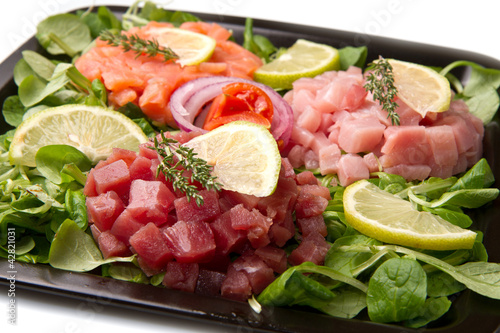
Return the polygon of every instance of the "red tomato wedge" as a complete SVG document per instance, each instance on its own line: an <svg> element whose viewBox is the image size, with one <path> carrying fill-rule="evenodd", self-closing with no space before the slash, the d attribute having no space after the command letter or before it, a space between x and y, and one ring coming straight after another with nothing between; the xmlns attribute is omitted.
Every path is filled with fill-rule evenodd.
<svg viewBox="0 0 500 333"><path fill-rule="evenodd" d="M252 84L241 82L235 82L227 85L222 88L222 93L213 100L204 122L203 129L207 130L211 130L230 122L241 120L253 122L262 125L270 130L273 114L273 104L269 97L263 90Z"/></svg>

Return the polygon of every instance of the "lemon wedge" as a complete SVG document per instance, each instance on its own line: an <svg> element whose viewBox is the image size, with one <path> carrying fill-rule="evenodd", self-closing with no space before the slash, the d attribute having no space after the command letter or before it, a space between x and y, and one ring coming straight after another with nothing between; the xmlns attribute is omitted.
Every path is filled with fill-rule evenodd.
<svg viewBox="0 0 500 333"><path fill-rule="evenodd" d="M397 95L404 103L424 117L426 116L427 112L442 112L448 110L450 106L451 96L451 91L449 81L442 75L430 68L425 66L393 59L387 59L393 69L394 84L398 91Z"/></svg>
<svg viewBox="0 0 500 333"><path fill-rule="evenodd" d="M162 27L163 28L152 29L148 31L149 35L157 40L160 46L171 48L180 58L176 61L182 66L196 65L209 59L212 55L216 46L216 40L206 35L183 29Z"/></svg>
<svg viewBox="0 0 500 333"><path fill-rule="evenodd" d="M262 66L254 72L254 80L267 85L275 89L291 89L294 81L302 77L313 77L327 71L340 69L340 59L338 50L328 45L316 43L302 39L298 39L294 44L277 58L270 62Z"/></svg>
<svg viewBox="0 0 500 333"><path fill-rule="evenodd" d="M410 202L382 190L375 185L366 180L361 180L350 185L346 188L343 197L345 217L347 222L358 231L368 236L383 242L422 249L440 250L471 249L477 236L475 232L456 226L436 215L426 212L419 211L413 208Z"/></svg>
<svg viewBox="0 0 500 333"><path fill-rule="evenodd" d="M276 141L271 134L264 126L245 121L234 121L219 127L207 133L194 138L183 145L193 149L197 156L203 159L213 166L213 176L217 176L217 182L221 183L224 189L235 191L260 197L268 196L273 193L276 187L281 167L281 158Z"/></svg>
<svg viewBox="0 0 500 333"><path fill-rule="evenodd" d="M40 147L48 145L61 144L71 145L86 154L94 164L110 155L114 147L137 151L139 144L149 140L141 128L130 119L121 113L104 107L73 104L45 109L24 120L16 130L9 151L10 163L36 167L35 158L36 153Z"/></svg>

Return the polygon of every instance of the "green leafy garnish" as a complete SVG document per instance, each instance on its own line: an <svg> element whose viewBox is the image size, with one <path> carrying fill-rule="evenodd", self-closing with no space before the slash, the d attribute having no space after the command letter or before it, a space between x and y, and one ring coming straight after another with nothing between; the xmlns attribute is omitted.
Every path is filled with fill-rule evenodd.
<svg viewBox="0 0 500 333"><path fill-rule="evenodd" d="M373 99L378 101L382 108L384 110L388 112L388 118L390 118L393 125L399 125L400 123L399 115L394 110L399 106L394 100L397 95L397 89L394 84L394 77L392 71L392 67L388 61L380 56L378 60L373 62L369 65L370 71L366 79L367 82L364 87L368 91L373 94Z"/></svg>
<svg viewBox="0 0 500 333"><path fill-rule="evenodd" d="M106 41L109 45L123 48L125 52L131 51L136 53L136 58L144 54L150 57L154 57L158 55L163 55L165 62L180 58L175 52L169 48L160 46L156 39L150 40L141 39L137 34L128 35L124 33L115 34L109 30L105 30L101 32L99 39Z"/></svg>
<svg viewBox="0 0 500 333"><path fill-rule="evenodd" d="M220 190L222 185L216 181L216 177L213 177L210 172L212 168L205 160L196 157L197 154L190 148L183 146L175 139L165 137L161 131L161 142L155 136L154 143L154 148L158 154L162 159L157 170L157 177L161 171L172 183L174 190L179 190L186 194L188 201L194 198L198 206L203 205L203 197L199 194L198 189L191 181L199 182L204 188L209 189ZM190 177L185 176L186 171L191 173Z"/></svg>

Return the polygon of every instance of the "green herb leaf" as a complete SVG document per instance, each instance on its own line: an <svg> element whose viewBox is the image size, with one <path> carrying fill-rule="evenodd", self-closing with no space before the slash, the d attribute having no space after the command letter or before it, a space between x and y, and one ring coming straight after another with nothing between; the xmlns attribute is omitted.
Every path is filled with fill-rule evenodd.
<svg viewBox="0 0 500 333"><path fill-rule="evenodd" d="M216 182L216 178L211 175L212 166L208 165L206 161L196 157L196 153L194 153L193 149L182 146L174 139L165 137L163 132L161 132L161 142L156 136L154 139L154 148L162 159L158 166L157 173L163 173L167 179L171 181L174 190L179 190L186 194L188 200L195 199L197 206L203 205L203 197L199 194L196 186L191 183L191 181L197 181L205 188L209 190L212 189L219 191L222 186L220 183ZM186 171L191 172L190 179L184 175Z"/></svg>
<svg viewBox="0 0 500 333"><path fill-rule="evenodd" d="M86 24L81 21L79 17L73 14L66 13L50 16L38 24L37 29L36 37L40 43L49 53L54 55L63 54L67 54L71 57L75 56L75 54L85 49L92 40L90 31Z"/></svg>
<svg viewBox="0 0 500 333"><path fill-rule="evenodd" d="M420 308L424 305L427 294L426 275L420 264L415 260L403 258L392 258L380 265L371 278L369 282L367 294L367 308L370 319L377 322L397 322L412 319L418 316Z"/></svg>
<svg viewBox="0 0 500 333"><path fill-rule="evenodd" d="M99 266L106 263L117 262L131 262L135 256L127 257L112 257L107 259L103 259L101 252L90 235L81 229L73 220L67 219L61 225L51 245L49 255L49 261L50 265L56 268L73 271L80 272L90 271Z"/></svg>
<svg viewBox="0 0 500 333"><path fill-rule="evenodd" d="M356 47L348 46L340 49L339 48L340 66L340 70L347 70L349 67L354 66L361 68L364 68L366 61L368 53L368 49L366 46Z"/></svg>
<svg viewBox="0 0 500 333"><path fill-rule="evenodd" d="M399 115L395 111L398 106L398 104L394 101L397 96L397 89L394 85L394 78L391 64L385 59L380 56L379 59L371 63L368 68L369 72L368 76L366 78L366 83L364 87L366 90L373 94L373 100L376 100L388 114L387 118L391 119L391 123L394 125L400 125Z"/></svg>
<svg viewBox="0 0 500 333"><path fill-rule="evenodd" d="M150 57L154 57L158 55L163 55L165 61L170 61L179 58L174 51L166 47L160 46L156 39L150 40L141 39L138 35L128 35L124 33L116 34L113 33L109 30L105 30L100 35L100 39L107 42L109 46L122 47L125 53L131 51L136 53L137 58L138 57L144 54Z"/></svg>

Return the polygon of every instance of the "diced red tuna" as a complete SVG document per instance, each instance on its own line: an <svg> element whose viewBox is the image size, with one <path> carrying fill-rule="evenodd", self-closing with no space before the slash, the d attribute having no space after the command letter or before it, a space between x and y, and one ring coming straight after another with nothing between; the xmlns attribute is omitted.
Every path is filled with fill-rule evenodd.
<svg viewBox="0 0 500 333"><path fill-rule="evenodd" d="M249 280L246 274L242 271L238 271L230 266L227 272L226 277L223 282L221 286L221 295L226 298L241 301L246 301L252 294L252 288L250 284Z"/></svg>
<svg viewBox="0 0 500 333"><path fill-rule="evenodd" d="M295 179L296 174L295 173L293 165L290 162L288 158L284 157L282 157L281 160L280 177L287 178L291 178Z"/></svg>
<svg viewBox="0 0 500 333"><path fill-rule="evenodd" d="M269 267L273 269L273 271L280 274L284 272L287 268L287 257L284 249L269 245L268 246L262 247L255 250L255 255L259 256Z"/></svg>
<svg viewBox="0 0 500 333"><path fill-rule="evenodd" d="M114 191L126 202L128 201L128 195L131 181L128 166L123 160L118 160L100 168L95 168L93 172L93 176L96 192L98 194L104 193L110 191Z"/></svg>
<svg viewBox="0 0 500 333"><path fill-rule="evenodd" d="M295 266L305 262L311 262L318 265L323 265L326 254L330 247L330 245L326 242L325 238L318 233L312 233L303 239L297 248L292 251L288 257L289 263L293 266Z"/></svg>
<svg viewBox="0 0 500 333"><path fill-rule="evenodd" d="M173 209L175 197L162 181L146 181L139 179L132 181L130 192L130 201L127 209L136 220L144 224L152 222L159 226L160 226L168 222L168 213Z"/></svg>
<svg viewBox="0 0 500 333"><path fill-rule="evenodd" d="M151 269L162 272L169 261L173 260L173 255L168 245L164 235L154 223L148 223L130 237L129 241L135 253L137 253Z"/></svg>
<svg viewBox="0 0 500 333"><path fill-rule="evenodd" d="M309 193L318 196L322 197L328 200L331 200L331 197L330 192L328 188L319 184L313 185L305 184L307 185L300 185L299 188L301 193Z"/></svg>
<svg viewBox="0 0 500 333"><path fill-rule="evenodd" d="M166 236L168 244L175 258L178 262L191 263L196 262L198 263L207 262L211 260L215 253L216 245L213 233L208 223L204 222L186 221L180 220L169 228L166 228L164 232Z"/></svg>
<svg viewBox="0 0 500 333"><path fill-rule="evenodd" d="M269 229L272 224L272 219L261 214L258 210L254 209L250 211L241 205L237 205L230 210L231 225L233 229L237 230L246 231L248 239L254 248L265 246L271 242L268 235Z"/></svg>
<svg viewBox="0 0 500 333"><path fill-rule="evenodd" d="M96 190L94 176L93 177L94 169L91 169L88 173L86 178L86 182L84 186L83 192L86 197L97 196L98 194Z"/></svg>
<svg viewBox="0 0 500 333"><path fill-rule="evenodd" d="M152 147L154 147L154 143L152 141L148 141L148 142L140 144L139 147L139 151L138 155L141 156L151 159L156 159L158 158L158 154L157 153Z"/></svg>
<svg viewBox="0 0 500 333"><path fill-rule="evenodd" d="M155 175L151 169L152 164L151 159L142 156L138 156L132 163L129 168L130 176L131 180L140 179L144 180L149 181L155 180Z"/></svg>
<svg viewBox="0 0 500 333"><path fill-rule="evenodd" d="M280 247L284 246L295 234L295 225L293 220L292 211L288 210L283 221L278 221L272 225L269 231L269 237L273 243Z"/></svg>
<svg viewBox="0 0 500 333"><path fill-rule="evenodd" d="M350 120L343 122L339 133L338 142L340 148L349 153L371 152L380 142L383 137L385 126L378 121L378 119L373 116L366 117Z"/></svg>
<svg viewBox="0 0 500 333"><path fill-rule="evenodd" d="M268 266L261 257L255 254L246 255L244 254L239 257L232 263L231 267L238 271L244 272L247 276L250 284L252 288L253 293L258 294L264 290L275 278L274 274L273 269Z"/></svg>
<svg viewBox="0 0 500 333"><path fill-rule="evenodd" d="M121 241L128 245L129 243L129 238L145 225L144 224L136 220L130 213L126 208L117 218L111 228L111 232Z"/></svg>
<svg viewBox="0 0 500 333"><path fill-rule="evenodd" d="M327 229L326 225L324 221L323 215L312 216L314 217L304 218L298 218L297 223L299 230L304 238L313 233L317 233L324 237L328 236L327 235Z"/></svg>
<svg viewBox="0 0 500 333"><path fill-rule="evenodd" d="M216 218L214 222L210 223L210 226L213 232L216 245L216 252L226 255L232 252L235 252L241 249L243 245L247 240L246 232L242 230L236 230L232 227L231 220L231 212L227 211Z"/></svg>
<svg viewBox="0 0 500 333"><path fill-rule="evenodd" d="M292 209L295 203L298 193L298 187L295 180L291 178L284 178L282 177L278 179L277 187L274 193L270 196L261 198L257 206L258 210L264 215L270 218L275 222L283 221L287 210Z"/></svg>
<svg viewBox="0 0 500 333"><path fill-rule="evenodd" d="M300 192L295 207L296 218L302 218L316 216L322 214L326 208L328 204L328 200L322 197L318 196L308 193L304 193Z"/></svg>
<svg viewBox="0 0 500 333"><path fill-rule="evenodd" d="M208 222L212 221L221 214L219 203L219 197L217 192L212 190L203 190L198 192L203 198L204 205L198 206L194 199L189 200L186 196L175 199L174 204L178 219L186 221L197 222L201 221Z"/></svg>
<svg viewBox="0 0 500 333"><path fill-rule="evenodd" d="M97 196L86 198L86 203L89 221L90 223L94 223L101 232L104 231L110 230L117 217L122 213L125 208L125 206L123 202L116 192L112 191L107 191L109 192L102 193Z"/></svg>
<svg viewBox="0 0 500 333"><path fill-rule="evenodd" d="M338 174L339 181L342 186L347 186L359 180L369 178L369 170L362 157L356 154L346 154L341 157L338 164Z"/></svg>
<svg viewBox="0 0 500 333"><path fill-rule="evenodd" d="M225 199L231 204L229 205L235 206L239 204L243 204L244 207L250 210L254 208L256 208L258 203L261 198L253 195L245 194L236 191L232 191L226 190L223 189L220 193L220 197Z"/></svg>
<svg viewBox="0 0 500 333"><path fill-rule="evenodd" d="M204 295L209 296L216 296L220 295L221 288L222 284L226 277L227 274L216 271L204 269L200 268L196 286L195 289L195 293Z"/></svg>
<svg viewBox="0 0 500 333"><path fill-rule="evenodd" d="M128 247L124 243L119 240L108 230L100 233L98 237L98 245L105 259L112 257L121 257L125 256L130 255L130 251Z"/></svg>
<svg viewBox="0 0 500 333"><path fill-rule="evenodd" d="M121 160L125 162L127 166L130 166L137 156L137 153L133 151L121 148L113 148L111 153L106 160L102 160L97 164L95 168L98 169L105 166L117 161Z"/></svg>
<svg viewBox="0 0 500 333"><path fill-rule="evenodd" d="M304 156L307 150L308 149L298 144L293 146L290 150L287 155L287 157L293 167L296 168L303 166L305 161Z"/></svg>
<svg viewBox="0 0 500 333"><path fill-rule="evenodd" d="M188 292L194 292L196 288L199 274L199 265L196 263L181 263L174 261L170 261L167 264L166 272L162 284L171 289L180 290Z"/></svg>

